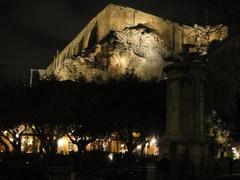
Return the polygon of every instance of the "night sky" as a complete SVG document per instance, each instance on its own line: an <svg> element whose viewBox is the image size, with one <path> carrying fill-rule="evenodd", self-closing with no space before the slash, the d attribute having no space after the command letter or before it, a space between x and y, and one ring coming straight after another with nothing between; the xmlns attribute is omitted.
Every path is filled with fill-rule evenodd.
<svg viewBox="0 0 240 180"><path fill-rule="evenodd" d="M186 12L196 12L196 8L199 9L198 2L200 1L184 0L116 0L112 1L108 0L26 0L22 1L18 0L1 0L0 3L0 64L6 64L10 68L13 78L17 78L19 76L25 80L26 80L30 72L30 68L45 68L52 60L57 50L62 50L82 29L94 16L110 3L112 3L124 5L175 21L187 24L191 23L198 18L196 15L188 14Z"/></svg>

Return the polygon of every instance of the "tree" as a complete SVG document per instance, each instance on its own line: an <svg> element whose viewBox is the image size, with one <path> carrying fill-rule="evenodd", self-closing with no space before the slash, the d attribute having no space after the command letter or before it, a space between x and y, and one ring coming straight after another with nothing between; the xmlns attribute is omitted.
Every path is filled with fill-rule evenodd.
<svg viewBox="0 0 240 180"><path fill-rule="evenodd" d="M98 138L103 138L106 134L110 128L109 127L107 122L105 114L108 113L103 109L105 106L105 100L102 95L104 87L104 85L93 84L87 83L82 83L81 85L77 84L74 84L74 87L71 88L71 92L68 97L68 101L71 101L70 110L71 118L68 119L67 125L68 131L67 129L67 134L72 143L77 145L78 149L78 152L84 154L86 150L86 146L90 143L95 141Z"/></svg>
<svg viewBox="0 0 240 180"><path fill-rule="evenodd" d="M217 115L216 111L213 110L212 113L207 116L206 121L206 126L207 134L208 136L213 138L220 144L222 144L226 146L228 145L231 139L230 136L230 131L231 130L227 129L225 122L221 120L219 116Z"/></svg>
<svg viewBox="0 0 240 180"><path fill-rule="evenodd" d="M111 121L109 123L113 132L117 132L117 138L125 143L127 147L129 154L132 154L137 145L146 143L146 137L155 135L158 136L164 128L165 124L165 120L166 100L165 96L166 90L165 82L161 82L157 83L153 82L148 82L125 81L117 83L117 87L113 85L110 87L111 97L110 94L106 97L104 107L108 107L110 110L108 117Z"/></svg>
<svg viewBox="0 0 240 180"><path fill-rule="evenodd" d="M56 153L57 149L57 143L60 138L64 136L67 132L66 122L68 113L67 112L68 108L66 107L67 103L64 102L66 94L58 85L54 83L50 84L50 83L43 82L37 86L28 89L28 102L30 110L28 113L28 119L31 125L32 125L32 129L35 135L39 138L40 142L40 153L46 152L47 153Z"/></svg>
<svg viewBox="0 0 240 180"><path fill-rule="evenodd" d="M97 136L96 137L96 132L94 132L92 127L88 125L81 125L81 123L75 123L73 124L68 126L68 132L67 134L69 138L73 144L77 145L78 151L81 154L85 154L86 152L86 146L90 143L91 143L95 141Z"/></svg>
<svg viewBox="0 0 240 180"><path fill-rule="evenodd" d="M1 121L0 128L0 138L1 143L4 147L6 152L9 152L9 146L10 144L13 148L14 152L19 153L21 152L21 135L24 133L25 129L25 125L26 121L24 121L24 115L23 115L26 108L26 104L24 98L24 89L20 84L17 86L10 83L7 76L8 69L6 66L2 65L0 67L0 77L2 81L1 80L0 87L0 120Z"/></svg>
<svg viewBox="0 0 240 180"><path fill-rule="evenodd" d="M229 145L232 139L231 136L231 130L228 128L227 127L224 121L222 121L215 110L213 110L212 113L207 116L206 119L205 123L206 127L206 132L209 137L215 140L215 141L220 147L221 157L225 156L224 155L223 153L229 149Z"/></svg>
<svg viewBox="0 0 240 180"><path fill-rule="evenodd" d="M21 153L21 139L22 135L26 129L27 125L25 124L23 124L19 125L21 124L18 125L9 127L1 131L1 136L7 140L12 146L13 147L13 151L16 153ZM7 153L9 150L8 148Z"/></svg>
<svg viewBox="0 0 240 180"><path fill-rule="evenodd" d="M207 68L207 77L205 81L205 110L207 114L211 113L212 109L215 109L228 125L235 126L236 133L239 129L239 120L237 116L237 102L236 100L237 92L240 86L239 40L239 30L240 4L233 1L217 0L186 1L178 0L174 0L179 3L179 13L183 20L195 28L186 32L189 37L196 46L192 48L193 50L197 49L197 51L201 50L200 52L205 49L207 53L205 56L197 57L199 59L203 59ZM211 35L218 37L214 41ZM190 20L186 20L189 16ZM200 24L198 25L192 25L194 24Z"/></svg>

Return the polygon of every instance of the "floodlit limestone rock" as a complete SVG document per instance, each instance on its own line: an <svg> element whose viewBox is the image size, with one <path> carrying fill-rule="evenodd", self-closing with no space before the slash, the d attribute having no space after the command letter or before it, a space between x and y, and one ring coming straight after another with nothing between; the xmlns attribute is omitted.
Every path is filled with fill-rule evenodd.
<svg viewBox="0 0 240 180"><path fill-rule="evenodd" d="M162 69L169 63L166 59L171 56L180 55L183 51L182 44L191 44L195 46L190 50L193 52L201 49L203 54L206 54L210 42L216 40L223 40L227 34L227 28L223 26L217 26L213 28L197 26L193 27L178 24L131 8L110 4L106 8L90 21L88 25L81 31L71 43L58 54L47 68L43 78L55 77L59 80L70 80L77 81L81 79L88 81L106 82L110 79L117 79L121 77L125 74L133 73L141 80L146 81L154 79L159 80L163 78Z"/></svg>
<svg viewBox="0 0 240 180"><path fill-rule="evenodd" d="M107 81L111 79L118 79L120 78L129 71L141 80L145 81L153 79L153 78L159 80L162 78L162 68L168 63L164 59L171 55L172 51L166 46L163 39L159 33L151 29L141 25L129 28L125 28L123 31L113 32L111 33L91 50L78 57L66 58L55 70L54 72L58 80L71 80L76 81L83 78L86 81Z"/></svg>

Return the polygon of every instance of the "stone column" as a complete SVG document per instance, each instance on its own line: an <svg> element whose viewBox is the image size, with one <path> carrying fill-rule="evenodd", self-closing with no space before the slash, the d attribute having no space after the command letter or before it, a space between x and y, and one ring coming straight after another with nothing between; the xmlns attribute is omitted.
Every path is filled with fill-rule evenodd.
<svg viewBox="0 0 240 180"><path fill-rule="evenodd" d="M204 126L204 96L203 85L206 75L205 68L199 63L186 62L176 62L164 68L167 78L167 116L166 131L163 143L163 147L169 156L171 176L175 180L182 179L186 180L189 179L200 180L211 179L213 166L211 164L213 161L211 153L209 150L209 145L208 140L205 135Z"/></svg>

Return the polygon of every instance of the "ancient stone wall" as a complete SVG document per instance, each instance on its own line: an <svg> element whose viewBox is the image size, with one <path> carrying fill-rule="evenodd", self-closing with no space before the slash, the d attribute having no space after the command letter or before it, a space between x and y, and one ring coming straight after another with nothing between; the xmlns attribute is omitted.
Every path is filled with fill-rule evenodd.
<svg viewBox="0 0 240 180"><path fill-rule="evenodd" d="M164 43L173 51L177 54L182 52L182 44L196 44L201 47L201 45L195 37L204 32L206 30L202 27L195 28L184 25L180 25L153 15L142 12L128 7L124 7L116 5L110 4L87 24L85 27L60 53L56 55L51 64L47 67L45 77L49 76L55 73L54 72L64 60L72 56L77 55L82 52L83 49L86 49L91 47L98 42L108 35L112 31L122 31L124 28L136 26L139 24L143 24L143 25L152 29L156 31L161 35L164 40ZM220 39L224 39L224 35L221 35ZM214 38L210 38L210 40L214 40ZM217 30L216 33L214 34L219 34ZM209 29L212 31L212 28Z"/></svg>
<svg viewBox="0 0 240 180"><path fill-rule="evenodd" d="M177 52L181 52L182 36L181 27L176 24L171 22L149 14L131 8L114 5L111 4L90 21L90 23L77 35L75 39L68 44L54 59L52 63L48 67L46 73L50 75L63 60L67 57L71 55L77 54L81 49L88 48L92 37L96 37L95 41L99 41L102 39L111 31L120 31L127 27L131 27L140 24L145 24L153 29L157 30L161 34L165 40L168 46L172 48Z"/></svg>

